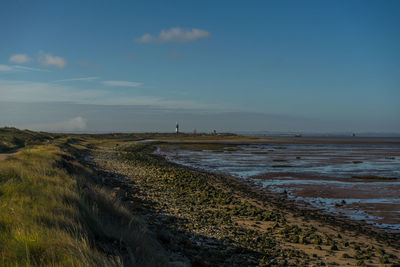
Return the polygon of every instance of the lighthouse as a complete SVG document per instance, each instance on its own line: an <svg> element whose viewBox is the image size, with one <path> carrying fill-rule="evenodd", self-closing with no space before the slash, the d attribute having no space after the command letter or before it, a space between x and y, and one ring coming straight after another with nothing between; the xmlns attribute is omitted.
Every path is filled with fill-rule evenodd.
<svg viewBox="0 0 400 267"><path fill-rule="evenodd" d="M179 125L177 121L176 123L176 133L178 136L179 132Z"/></svg>

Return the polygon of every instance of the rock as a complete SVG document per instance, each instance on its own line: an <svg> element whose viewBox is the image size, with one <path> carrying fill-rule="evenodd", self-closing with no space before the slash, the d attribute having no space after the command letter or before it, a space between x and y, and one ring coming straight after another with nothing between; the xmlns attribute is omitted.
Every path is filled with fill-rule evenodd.
<svg viewBox="0 0 400 267"><path fill-rule="evenodd" d="M190 267L191 265L189 263L185 262L177 261L173 261L175 262L170 262L170 266L173 267Z"/></svg>
<svg viewBox="0 0 400 267"><path fill-rule="evenodd" d="M196 246L188 239L184 239L182 242L182 243L186 249L192 249Z"/></svg>
<svg viewBox="0 0 400 267"><path fill-rule="evenodd" d="M167 245L171 243L172 236L170 232L162 230L157 233L157 239L162 243Z"/></svg>
<svg viewBox="0 0 400 267"><path fill-rule="evenodd" d="M194 259L192 262L192 267L206 267L208 266L203 259Z"/></svg>

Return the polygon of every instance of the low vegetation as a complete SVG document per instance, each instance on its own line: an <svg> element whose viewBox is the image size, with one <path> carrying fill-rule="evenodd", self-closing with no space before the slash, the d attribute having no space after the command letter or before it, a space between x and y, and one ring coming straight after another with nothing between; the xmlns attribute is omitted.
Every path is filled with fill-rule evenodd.
<svg viewBox="0 0 400 267"><path fill-rule="evenodd" d="M37 132L26 130L21 130L11 127L0 128L0 153L8 152L14 150L27 146L38 144L58 137L60 135Z"/></svg>
<svg viewBox="0 0 400 267"><path fill-rule="evenodd" d="M76 151L69 140L59 140L59 141L27 148L0 162L0 266L117 266L124 265L153 266L161 265L166 260L157 251L157 245L148 235L145 228L131 212L116 199L112 197L107 188L96 185L96 174L91 170L80 164L69 151Z"/></svg>

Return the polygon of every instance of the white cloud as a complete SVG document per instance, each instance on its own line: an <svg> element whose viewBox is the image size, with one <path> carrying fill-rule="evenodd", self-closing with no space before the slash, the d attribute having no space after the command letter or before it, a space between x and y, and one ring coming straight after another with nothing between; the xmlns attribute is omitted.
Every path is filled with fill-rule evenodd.
<svg viewBox="0 0 400 267"><path fill-rule="evenodd" d="M62 122L58 124L59 128L63 129L61 128L72 130L83 130L87 128L87 120L84 118L79 116L74 118L73 118L65 122Z"/></svg>
<svg viewBox="0 0 400 267"><path fill-rule="evenodd" d="M137 82L125 81L105 81L101 82L105 85L110 86L115 86L132 87L137 87L141 85L142 83Z"/></svg>
<svg viewBox="0 0 400 267"><path fill-rule="evenodd" d="M49 53L45 53L41 51L39 54L38 61L42 66L53 66L59 68L64 68L67 64L66 60L64 58L57 56L53 56L53 55Z"/></svg>
<svg viewBox="0 0 400 267"><path fill-rule="evenodd" d="M13 71L13 67L6 65L0 64L0 71Z"/></svg>
<svg viewBox="0 0 400 267"><path fill-rule="evenodd" d="M175 27L168 30L163 30L156 36L147 33L138 38L135 39L136 42L143 43L152 43L157 42L161 43L168 42L188 42L195 41L199 39L210 37L210 32L203 30L194 28L190 29L184 29L177 27Z"/></svg>
<svg viewBox="0 0 400 267"><path fill-rule="evenodd" d="M97 77L83 77L81 78L75 78L65 79L53 81L54 82L61 82L76 81L91 81L96 80L99 78Z"/></svg>
<svg viewBox="0 0 400 267"><path fill-rule="evenodd" d="M137 42L143 43L147 43L154 42L156 41L156 38L149 34L145 34L140 37L135 39Z"/></svg>
<svg viewBox="0 0 400 267"><path fill-rule="evenodd" d="M79 116L68 120L64 121L49 123L41 123L37 124L29 125L25 127L33 130L50 131L63 132L67 132L82 131L87 129L87 121L84 117Z"/></svg>
<svg viewBox="0 0 400 267"><path fill-rule="evenodd" d="M9 63L10 62L18 64L22 64L27 63L31 61L31 59L28 55L24 54L16 54L12 55L9 59Z"/></svg>

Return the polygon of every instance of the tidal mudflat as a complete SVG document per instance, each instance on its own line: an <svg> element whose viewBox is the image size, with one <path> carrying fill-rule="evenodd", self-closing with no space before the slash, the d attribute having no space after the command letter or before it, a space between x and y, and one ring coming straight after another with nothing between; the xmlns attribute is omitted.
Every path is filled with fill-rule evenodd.
<svg viewBox="0 0 400 267"><path fill-rule="evenodd" d="M379 228L397 232L400 230L400 144L313 144L266 143L265 144L217 145L174 145L160 146L158 152L173 162L208 171L227 174L253 182L271 192L283 193L301 205L311 206L334 214L346 216L351 219L364 222Z"/></svg>

